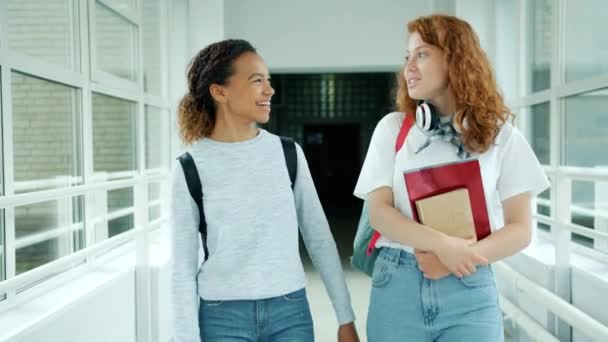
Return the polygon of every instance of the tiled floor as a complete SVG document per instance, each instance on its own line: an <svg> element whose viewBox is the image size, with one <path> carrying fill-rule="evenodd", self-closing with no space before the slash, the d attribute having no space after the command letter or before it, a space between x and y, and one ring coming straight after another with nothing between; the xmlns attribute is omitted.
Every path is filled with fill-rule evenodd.
<svg viewBox="0 0 608 342"><path fill-rule="evenodd" d="M365 326L371 283L369 277L352 269L349 264L349 258L352 253L352 243L358 221L358 217L346 215L331 215L329 219L332 232L340 254L347 281L356 318L356 326L362 341L366 341L365 334ZM308 280L307 290L315 327L315 333L316 341L322 342L329 341L337 341L336 337L338 325L334 311L320 276L314 269L306 254L302 253Z"/></svg>
<svg viewBox="0 0 608 342"><path fill-rule="evenodd" d="M338 327L335 314L324 286L318 273L313 271L307 271L308 285L307 290L314 322L316 341L324 342L327 341L336 341L337 327ZM365 324L367 317L367 310L369 301L370 279L362 273L347 269L346 272L347 284L350 290L352 303L356 318L356 325L361 341L366 341L365 334Z"/></svg>

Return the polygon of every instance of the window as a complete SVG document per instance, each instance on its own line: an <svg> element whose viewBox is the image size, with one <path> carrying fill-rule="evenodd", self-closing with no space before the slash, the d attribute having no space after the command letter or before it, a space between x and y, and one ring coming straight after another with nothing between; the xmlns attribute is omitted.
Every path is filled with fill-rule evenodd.
<svg viewBox="0 0 608 342"><path fill-rule="evenodd" d="M159 168L164 165L163 156L167 154L168 151L167 146L168 146L165 132L167 125L165 123L168 116L166 112L155 107L149 106L145 106L145 126L146 156L146 169L152 169Z"/></svg>
<svg viewBox="0 0 608 342"><path fill-rule="evenodd" d="M16 72L12 72L11 78L12 90L13 122L13 133L15 193L27 192L51 188L64 187L82 183L80 161L81 149L80 129L80 101L76 89Z"/></svg>
<svg viewBox="0 0 608 342"><path fill-rule="evenodd" d="M528 34L530 39L528 40L529 72L526 76L528 77L527 92L535 92L547 89L551 86L551 80L550 76L551 72L552 40L552 19L554 12L555 1L549 0L539 0L537 1L529 1L529 30Z"/></svg>
<svg viewBox="0 0 608 342"><path fill-rule="evenodd" d="M134 228L134 194L132 186L127 188L121 188L107 191L99 190L95 197L95 204L94 209L95 215L94 219L95 241L101 241L119 234Z"/></svg>
<svg viewBox="0 0 608 342"><path fill-rule="evenodd" d="M530 110L530 117L531 135L530 144L541 164L550 164L550 126L551 120L549 103L543 103L541 104L533 105Z"/></svg>
<svg viewBox="0 0 608 342"><path fill-rule="evenodd" d="M136 81L137 76L135 63L136 59L136 38L137 27L119 14L106 7L98 2L96 2L95 9L95 21L96 49L97 67L103 71L131 81Z"/></svg>
<svg viewBox="0 0 608 342"><path fill-rule="evenodd" d="M144 90L149 93L156 95L161 95L161 72L162 68L161 63L161 40L158 38L162 36L160 25L160 4L158 0L147 0L143 2L143 26L142 24L144 74Z"/></svg>
<svg viewBox="0 0 608 342"><path fill-rule="evenodd" d="M537 201L537 213L547 217L551 217L551 210L550 193L551 193L550 188L539 194ZM544 223L538 222L538 228L546 231L550 231L551 227Z"/></svg>
<svg viewBox="0 0 608 342"><path fill-rule="evenodd" d="M7 20L7 26L8 44L10 48L33 57L39 58L47 62L78 71L79 67L76 51L77 31L74 24L75 5L73 0L8 0L7 7L8 11Z"/></svg>
<svg viewBox="0 0 608 342"><path fill-rule="evenodd" d="M136 169L136 131L135 126L136 104L132 102L100 94L93 94L93 161L95 172L110 172L133 171Z"/></svg>
<svg viewBox="0 0 608 342"><path fill-rule="evenodd" d="M111 237L131 229L134 227L134 217L133 213L134 197L133 188L125 188L114 190L108 192L108 213L109 217L108 224L108 237Z"/></svg>
<svg viewBox="0 0 608 342"><path fill-rule="evenodd" d="M157 182L153 183L149 183L148 188L148 200L149 198L148 205L149 208L148 213L149 217L149 221L154 221L161 217L162 213L161 212L161 184Z"/></svg>
<svg viewBox="0 0 608 342"><path fill-rule="evenodd" d="M15 207L15 238L16 260L16 275L22 273L84 248L83 197L70 197L28 205Z"/></svg>
<svg viewBox="0 0 608 342"><path fill-rule="evenodd" d="M104 2L109 4L113 7L123 11L132 11L137 9L137 0L105 0ZM146 1L142 1L142 2L146 2L149 0L144 0Z"/></svg>
<svg viewBox="0 0 608 342"><path fill-rule="evenodd" d="M6 257L5 259L6 251L4 240L5 233L4 224L4 210L0 208L0 281L5 280L6 278L5 263ZM0 293L0 299L2 299L2 293Z"/></svg>
<svg viewBox="0 0 608 342"><path fill-rule="evenodd" d="M602 0L584 0L579 2L569 1L564 2L566 17L564 27L568 28L565 32L565 55L566 81L579 80L600 75L608 75L608 36L601 33L608 31L608 23L605 13L608 13L608 3Z"/></svg>
<svg viewBox="0 0 608 342"><path fill-rule="evenodd" d="M165 34L166 14L164 0L6 0L0 6L0 55L0 63L6 77L0 77L0 110L0 258L0 281L11 278L32 279L18 288L11 288L0 294L0 306L27 289L66 269L55 267L55 261L87 248L93 243L109 239L135 228L136 207L142 207L158 222L167 199L161 193L167 181L162 177L168 170L170 129L165 80L167 75ZM148 183L150 197L136 193L135 179ZM42 265L48 265L36 280L26 274ZM88 258L74 260L68 267L88 262Z"/></svg>
<svg viewBox="0 0 608 342"><path fill-rule="evenodd" d="M565 132L564 143L565 154L563 164L569 166L592 167L604 167L608 166L608 153L606 153L606 146L608 146L608 88L603 89L569 97L565 99Z"/></svg>
<svg viewBox="0 0 608 342"><path fill-rule="evenodd" d="M571 222L594 230L594 216L593 211L595 207L595 189L594 182L582 181L573 181L572 184ZM572 240L593 248L593 239L574 233L572 233Z"/></svg>

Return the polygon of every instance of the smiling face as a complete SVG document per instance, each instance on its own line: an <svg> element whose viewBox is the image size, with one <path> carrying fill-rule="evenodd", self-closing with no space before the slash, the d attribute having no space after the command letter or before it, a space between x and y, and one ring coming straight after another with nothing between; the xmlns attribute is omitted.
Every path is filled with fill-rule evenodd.
<svg viewBox="0 0 608 342"><path fill-rule="evenodd" d="M234 61L232 66L234 71L232 75L222 87L225 96L219 106L223 108L225 112L239 119L246 121L256 122L262 124L268 122L271 109L271 99L274 93L274 89L270 86L270 78L268 68L260 56L255 53L248 52L241 55Z"/></svg>
<svg viewBox="0 0 608 342"><path fill-rule="evenodd" d="M409 36L408 45L408 50L406 54L406 64L404 70L404 76L406 81L408 94L412 99L419 100L426 100L432 102L436 99L444 97L448 89L448 66L443 52L437 47L424 42L418 32L414 32Z"/></svg>

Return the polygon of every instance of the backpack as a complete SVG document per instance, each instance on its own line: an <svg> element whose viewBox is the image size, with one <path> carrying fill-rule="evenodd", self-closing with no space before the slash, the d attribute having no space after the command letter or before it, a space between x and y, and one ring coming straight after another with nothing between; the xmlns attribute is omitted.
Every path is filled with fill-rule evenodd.
<svg viewBox="0 0 608 342"><path fill-rule="evenodd" d="M359 270L371 277L372 275L375 262L380 251L374 247L381 235L370 226L367 200L365 200L363 206L354 241L353 255L351 258L351 264L354 268ZM403 120L395 145L395 156L403 145L411 127L413 126L414 120L414 116L408 113Z"/></svg>
<svg viewBox="0 0 608 342"><path fill-rule="evenodd" d="M203 208L203 197L202 186L197 168L190 153L189 152L185 152L177 158L182 166L190 195L197 205L199 213L199 231L204 252L204 262L208 259L209 254L207 244L207 225ZM297 169L297 155L295 143L291 138L285 137L280 137L282 147L288 172L290 178L292 191L295 184Z"/></svg>

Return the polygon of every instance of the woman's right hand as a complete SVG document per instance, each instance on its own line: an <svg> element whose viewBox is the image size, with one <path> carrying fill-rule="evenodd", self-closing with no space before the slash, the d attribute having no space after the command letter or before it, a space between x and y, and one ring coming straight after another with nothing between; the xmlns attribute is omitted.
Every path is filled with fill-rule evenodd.
<svg viewBox="0 0 608 342"><path fill-rule="evenodd" d="M433 251L451 273L460 278L470 275L476 271L476 265L488 265L488 260L473 249L472 245L476 242L475 239L464 239L445 235L438 245Z"/></svg>

